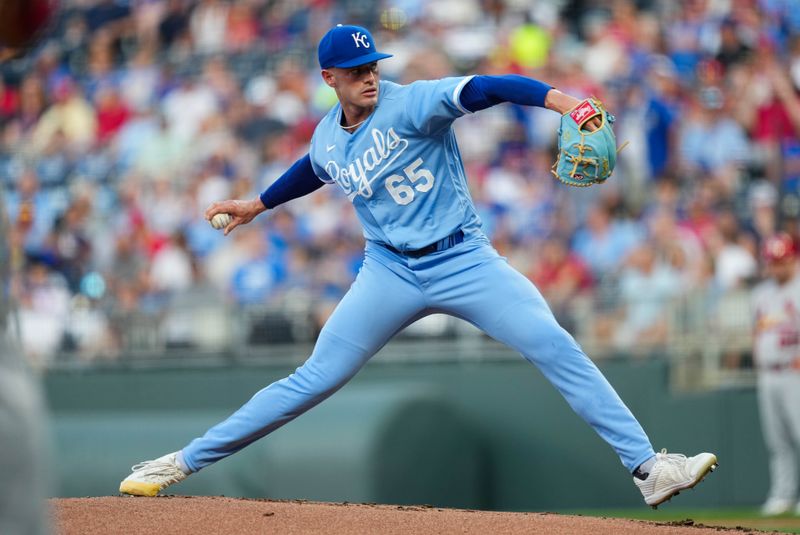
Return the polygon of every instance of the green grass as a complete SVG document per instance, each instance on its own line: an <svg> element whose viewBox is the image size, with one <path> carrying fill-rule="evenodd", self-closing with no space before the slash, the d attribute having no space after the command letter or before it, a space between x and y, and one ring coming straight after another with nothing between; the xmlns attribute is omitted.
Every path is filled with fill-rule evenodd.
<svg viewBox="0 0 800 535"><path fill-rule="evenodd" d="M711 527L726 527L730 528L741 527L758 530L800 534L800 516L787 515L776 517L762 517L757 508L687 509L664 508L658 510L646 509L597 509L563 510L559 513L601 517L626 518L660 522L672 522L690 519L696 524L701 524Z"/></svg>

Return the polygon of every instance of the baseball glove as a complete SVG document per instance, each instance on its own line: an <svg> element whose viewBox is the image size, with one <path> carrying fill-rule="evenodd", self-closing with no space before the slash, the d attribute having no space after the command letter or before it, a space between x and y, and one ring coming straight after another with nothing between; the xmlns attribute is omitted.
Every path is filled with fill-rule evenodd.
<svg viewBox="0 0 800 535"><path fill-rule="evenodd" d="M562 182L571 186L585 187L604 182L613 172L618 151L612 126L615 119L604 107L600 101L594 98L584 100L570 111L562 115L560 127L558 131L558 156L550 171ZM595 117L599 117L602 125L593 132L583 128Z"/></svg>

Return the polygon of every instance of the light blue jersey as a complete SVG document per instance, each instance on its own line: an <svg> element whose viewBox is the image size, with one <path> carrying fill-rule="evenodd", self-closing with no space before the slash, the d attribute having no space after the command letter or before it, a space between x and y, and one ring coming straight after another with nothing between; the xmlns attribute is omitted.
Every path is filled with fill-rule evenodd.
<svg viewBox="0 0 800 535"><path fill-rule="evenodd" d="M391 245L400 250L420 249L447 236L460 229L467 235L476 233L480 227L480 221L470 196L465 174L452 125L455 119L469 112L460 105L459 96L462 89L472 77L456 77L432 81L419 81L405 86L385 81L380 82L378 105L364 123L352 134L341 128L342 108L338 104L320 121L313 136L309 153L316 174L325 182L335 182L342 188L355 208L363 227L365 239Z"/></svg>
<svg viewBox="0 0 800 535"><path fill-rule="evenodd" d="M326 322L308 360L291 375L264 388L235 413L187 445L181 453L184 464L193 472L228 456L285 424L338 391L401 328L431 313L445 313L467 320L494 338L517 350L547 377L577 412L612 446L630 472L655 455L647 435L602 374L555 318L535 286L496 252L480 229L480 222L471 199L451 123L468 111L460 105L459 94L470 78L448 78L444 80L416 82L406 86L381 81L377 108L353 135L341 128L341 106L337 106L319 122L311 143L310 158L315 173L325 181L338 183L353 203L367 238L364 262L352 286ZM443 239L463 230L463 241ZM429 245L442 240L447 243L427 251Z"/></svg>

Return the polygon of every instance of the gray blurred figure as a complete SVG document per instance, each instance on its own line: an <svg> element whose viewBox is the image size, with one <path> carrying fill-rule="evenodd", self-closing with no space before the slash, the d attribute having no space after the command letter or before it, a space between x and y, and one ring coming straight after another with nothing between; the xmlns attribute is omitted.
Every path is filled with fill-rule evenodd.
<svg viewBox="0 0 800 535"><path fill-rule="evenodd" d="M28 368L17 340L15 318L10 295L10 229L7 217L5 200L0 189L0 290L0 453L0 535L35 535L49 533L49 522L45 507L45 498L49 490L49 476L46 458L49 436L46 432L45 411L41 389Z"/></svg>
<svg viewBox="0 0 800 535"><path fill-rule="evenodd" d="M800 280L797 269L797 249L791 236L780 233L765 240L762 253L766 264L768 278L756 287L752 296L755 325L754 359L758 372L758 389L759 409L764 437L769 456L770 486L768 497L761 510L764 516L773 516L788 513L794 508L796 514L800 514L800 503L794 504L798 498L800 446Z"/></svg>

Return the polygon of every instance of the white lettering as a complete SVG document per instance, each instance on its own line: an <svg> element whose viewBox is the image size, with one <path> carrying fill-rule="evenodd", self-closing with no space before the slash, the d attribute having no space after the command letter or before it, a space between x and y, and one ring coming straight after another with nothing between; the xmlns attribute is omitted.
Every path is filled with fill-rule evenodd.
<svg viewBox="0 0 800 535"><path fill-rule="evenodd" d="M358 158L348 166L348 174L352 182L358 185L358 190L361 195L368 198L373 194L370 186L370 182L367 178L364 169L361 158Z"/></svg>
<svg viewBox="0 0 800 535"><path fill-rule="evenodd" d="M373 129L372 132L373 141L375 148L380 156L380 160L387 158L390 152L386 145L385 138L383 133L377 129ZM393 132L392 127L388 131Z"/></svg>
<svg viewBox="0 0 800 535"><path fill-rule="evenodd" d="M328 173L332 180L336 181L339 177L339 166L335 161L331 160L332 161L328 161L325 167L326 172Z"/></svg>
<svg viewBox="0 0 800 535"><path fill-rule="evenodd" d="M337 181L344 190L347 194L348 193L353 190L353 185L348 172L348 168L343 168L345 169L341 169L340 175L340 179Z"/></svg>
<svg viewBox="0 0 800 535"><path fill-rule="evenodd" d="M373 146L366 149L362 155L345 166L341 166L332 160L327 163L325 169L334 181L338 183L349 197L356 194L366 198L371 198L374 192L372 185L395 161L406 149L409 143L407 139L400 137L391 126L385 133L373 128L371 134Z"/></svg>
<svg viewBox="0 0 800 535"><path fill-rule="evenodd" d="M380 161L377 156L375 147L372 147L366 150L363 157L365 170L367 171L371 171L376 168Z"/></svg>
<svg viewBox="0 0 800 535"><path fill-rule="evenodd" d="M389 139L388 144L388 148L391 150L395 149L400 143L401 139L395 132L391 127L387 132L387 136ZM404 141L406 140L401 140Z"/></svg>
<svg viewBox="0 0 800 535"><path fill-rule="evenodd" d="M360 31L351 35L354 40L356 47L359 48L363 46L365 48L370 48L370 44L365 33L363 36Z"/></svg>

